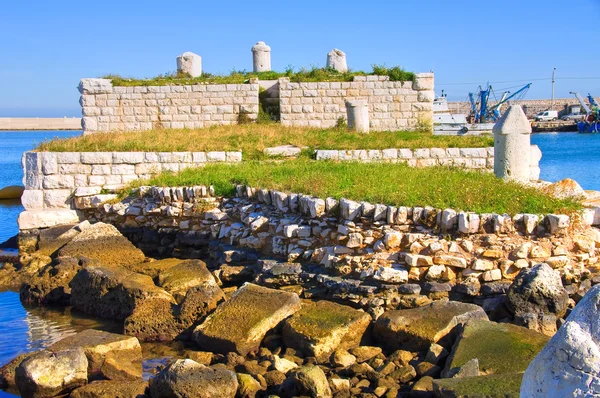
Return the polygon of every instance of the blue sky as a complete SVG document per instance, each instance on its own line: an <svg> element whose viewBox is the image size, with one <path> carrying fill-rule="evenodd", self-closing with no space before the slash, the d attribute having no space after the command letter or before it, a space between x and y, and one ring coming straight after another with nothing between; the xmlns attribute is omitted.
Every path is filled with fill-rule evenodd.
<svg viewBox="0 0 600 398"><path fill-rule="evenodd" d="M546 1L535 0L467 1L380 1L376 2L305 0L301 2L273 1L245 2L233 0L226 2L186 1L117 1L23 0L3 2L0 18L0 116L80 116L77 85L81 77L96 77L109 73L117 73L124 76L147 77L175 70L175 57L186 50L203 56L203 70L214 73L226 73L233 69L252 69L250 47L261 39L272 47L272 68L283 71L287 66L324 66L327 52L333 48L339 48L346 52L350 69L370 70L372 64L400 65L409 70L420 72L434 71L436 75L436 91L446 90L451 100L465 100L468 92L489 81L511 83L494 83L495 90L522 85L537 78L526 96L531 99L550 97L552 68L557 67L556 98L568 97L570 91L600 95L600 71L596 72L600 59L597 47L600 0Z"/></svg>

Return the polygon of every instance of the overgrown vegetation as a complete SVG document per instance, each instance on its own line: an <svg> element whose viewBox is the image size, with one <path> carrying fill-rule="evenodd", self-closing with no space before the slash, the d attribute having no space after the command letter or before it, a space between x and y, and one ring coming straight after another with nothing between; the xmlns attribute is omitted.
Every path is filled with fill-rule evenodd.
<svg viewBox="0 0 600 398"><path fill-rule="evenodd" d="M312 195L319 197L349 198L354 200L405 206L429 206L484 213L490 212L514 214L521 213L533 213L540 214L558 212L568 213L581 207L578 203L570 199L555 199L535 189L496 178L492 173L472 171L446 167L412 168L404 164L396 164L316 161L300 159L292 161L251 161L238 164L212 164L196 169L187 169L177 174L165 173L156 176L148 181L137 181L135 185L177 186L214 185L216 195L230 196L235 194L235 184L242 184L258 187Z"/></svg>
<svg viewBox="0 0 600 398"><path fill-rule="evenodd" d="M433 134L415 131L384 131L365 134L348 131L345 126L345 120L338 120L340 128L324 129L282 126L277 123L257 124L256 123L226 126L214 126L202 129L157 129L141 132L99 133L64 139L55 139L41 143L36 150L42 151L65 152L137 151L157 151L161 152L178 151L242 151L244 160L261 159L265 148L283 145L294 145L306 149L305 154L311 153L316 149L361 149L414 148L484 147L493 146L493 137L479 136L434 136ZM267 123L271 119L265 114Z"/></svg>
<svg viewBox="0 0 600 398"><path fill-rule="evenodd" d="M397 65L390 68L380 65L372 65L372 72L356 71L349 71L341 73L331 68L319 68L314 66L309 69L303 67L296 71L292 67L288 67L284 72L271 71L267 72L253 72L233 70L229 75L220 75L204 72L202 76L194 78L186 74L172 72L145 79L123 77L117 74L109 74L102 78L111 79L113 86L153 86L174 85L215 84L238 84L247 83L250 79L255 78L262 80L273 80L283 77L288 77L293 82L323 82L334 81L345 82L352 81L355 76L378 75L389 76L391 81L410 81L414 79L414 73L405 70Z"/></svg>

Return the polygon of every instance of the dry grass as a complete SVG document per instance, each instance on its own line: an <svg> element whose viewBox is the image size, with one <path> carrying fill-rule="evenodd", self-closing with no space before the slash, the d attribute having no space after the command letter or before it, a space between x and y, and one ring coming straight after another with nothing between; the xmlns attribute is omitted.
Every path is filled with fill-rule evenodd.
<svg viewBox="0 0 600 398"><path fill-rule="evenodd" d="M410 131L378 132L363 134L348 131L344 129L323 129L288 127L273 123L271 124L258 124L223 126L214 126L209 128L190 130L159 129L141 132L102 133L65 139L55 139L42 143L36 150L43 151L69 152L130 151L226 151L241 150L244 154L244 160L261 159L265 148L281 145L294 145L306 149L305 155L315 149L360 149L415 148L482 147L493 146L493 137L468 137L434 136L430 133Z"/></svg>

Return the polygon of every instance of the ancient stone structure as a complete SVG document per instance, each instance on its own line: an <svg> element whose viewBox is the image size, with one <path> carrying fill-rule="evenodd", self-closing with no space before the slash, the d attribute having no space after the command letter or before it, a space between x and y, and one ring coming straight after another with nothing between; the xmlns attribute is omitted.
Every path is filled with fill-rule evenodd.
<svg viewBox="0 0 600 398"><path fill-rule="evenodd" d="M114 87L109 79L82 79L79 86L81 96L80 103L82 107L84 134L114 131L135 131L148 130L159 127L166 128L200 128L215 125L236 124L241 111L253 119L257 118L259 106L258 97L259 84L200 84L188 86L160 86Z"/></svg>
<svg viewBox="0 0 600 398"><path fill-rule="evenodd" d="M264 72L271 71L271 48L262 41L258 41L257 44L252 47L253 59L253 72Z"/></svg>
<svg viewBox="0 0 600 398"><path fill-rule="evenodd" d="M350 100L346 102L346 107L348 126L349 130L354 130L361 133L368 133L370 128L369 121L369 113L368 102L365 100Z"/></svg>
<svg viewBox="0 0 600 398"><path fill-rule="evenodd" d="M187 74L193 77L200 77L202 74L202 60L200 56L191 52L186 52L177 57L177 69L178 73Z"/></svg>
<svg viewBox="0 0 600 398"><path fill-rule="evenodd" d="M433 118L434 77L433 73L421 73L416 75L415 81L402 82L390 81L388 76L355 76L353 82L319 82L293 83L287 78L279 78L281 116L281 124L291 126L307 126L325 128L334 127L339 119L346 119L346 101L364 100L368 102L370 122L370 129L375 131L390 130L415 129L422 123L430 123Z"/></svg>
<svg viewBox="0 0 600 398"><path fill-rule="evenodd" d="M346 54L342 51L338 49L334 49L327 54L326 67L334 69L342 73L348 71L347 63L346 58Z"/></svg>
<svg viewBox="0 0 600 398"><path fill-rule="evenodd" d="M531 146L530 142L531 126L528 121L520 106L513 105L509 109L493 127L495 155L494 162L494 172L497 177L512 180L528 182L531 178Z"/></svg>

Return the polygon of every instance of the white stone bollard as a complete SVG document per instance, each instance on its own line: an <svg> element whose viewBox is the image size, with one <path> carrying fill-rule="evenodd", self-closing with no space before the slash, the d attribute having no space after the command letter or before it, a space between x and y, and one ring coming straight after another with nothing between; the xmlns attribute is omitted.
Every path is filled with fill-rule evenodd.
<svg viewBox="0 0 600 398"><path fill-rule="evenodd" d="M271 55L270 57L271 48L262 41L260 41L252 47L253 59L253 72L264 72L271 71Z"/></svg>
<svg viewBox="0 0 600 398"><path fill-rule="evenodd" d="M200 77L202 74L202 60L200 56L194 53L190 52L186 52L177 57L177 69L178 73L186 73L193 77Z"/></svg>
<svg viewBox="0 0 600 398"><path fill-rule="evenodd" d="M332 68L342 73L348 71L347 63L346 58L346 54L342 51L338 49L334 49L327 54L327 58L326 67L328 68Z"/></svg>
<svg viewBox="0 0 600 398"><path fill-rule="evenodd" d="M368 133L370 128L369 123L369 119L368 102L365 100L352 100L346 102L347 117L348 123L348 128L355 131L363 133Z"/></svg>
<svg viewBox="0 0 600 398"><path fill-rule="evenodd" d="M531 150L530 137L531 131L531 126L521 107L513 104L493 128L494 138L494 172L497 177L506 179L526 182L530 180Z"/></svg>

